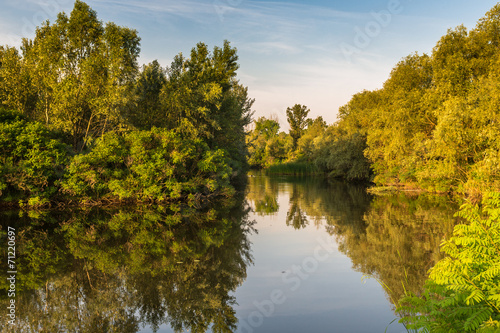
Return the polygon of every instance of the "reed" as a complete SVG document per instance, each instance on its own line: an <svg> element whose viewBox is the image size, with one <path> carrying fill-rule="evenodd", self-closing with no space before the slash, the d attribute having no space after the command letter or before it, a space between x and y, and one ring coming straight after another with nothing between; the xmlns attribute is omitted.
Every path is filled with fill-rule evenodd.
<svg viewBox="0 0 500 333"><path fill-rule="evenodd" d="M268 175L318 175L322 173L316 166L310 163L304 162L288 162L286 163L276 164L269 167L265 169L265 174Z"/></svg>

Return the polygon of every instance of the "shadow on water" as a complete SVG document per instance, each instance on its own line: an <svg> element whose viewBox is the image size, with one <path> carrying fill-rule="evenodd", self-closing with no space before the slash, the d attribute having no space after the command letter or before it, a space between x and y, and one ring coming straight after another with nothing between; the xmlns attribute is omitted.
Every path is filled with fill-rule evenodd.
<svg viewBox="0 0 500 333"><path fill-rule="evenodd" d="M254 231L253 222L248 219L249 209L242 199L235 203L220 205L200 211L170 207L143 207L31 213L17 212L3 213L0 226L3 238L8 226L16 228L17 273L16 288L16 326L8 325L5 320L0 321L0 332L135 332L148 325L155 332L162 324L168 324L177 332L188 330L194 332L232 332L238 325L234 310L235 298L230 295L245 280L247 267L252 261L248 235ZM2 293L0 307L6 309L9 301L6 293ZM9 289L4 275L0 286L4 290ZM3 274L8 270L4 262L1 268ZM2 248L2 256L7 257L6 248Z"/></svg>

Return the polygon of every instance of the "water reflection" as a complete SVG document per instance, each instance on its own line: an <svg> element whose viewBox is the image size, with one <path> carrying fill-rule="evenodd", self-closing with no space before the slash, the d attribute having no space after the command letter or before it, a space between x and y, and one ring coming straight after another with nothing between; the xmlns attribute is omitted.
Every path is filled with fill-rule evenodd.
<svg viewBox="0 0 500 333"><path fill-rule="evenodd" d="M273 202L281 195L285 193L289 194L289 205L287 211L286 225L300 230L309 224L308 220L313 220L317 227L325 228L326 232L336 239L340 251L350 258L355 270L376 278L386 287L387 296L393 304L403 295L405 289L417 293L421 290L428 271L442 256L438 248L443 237L451 234L456 220L453 215L459 206L447 196L423 194L413 196L402 194L379 196L373 196L367 193L365 187L352 185L341 182L334 182L327 184L322 178L252 177L250 181L250 192L248 197L253 204L255 210L261 214L268 213L258 204L263 191L267 197L274 197Z"/></svg>
<svg viewBox="0 0 500 333"><path fill-rule="evenodd" d="M425 195L413 196L397 195L373 197L364 188L339 182L327 183L320 178L272 177L257 176L249 178L246 197L198 211L183 207L144 207L35 213L3 212L0 224L3 238L8 225L17 229L18 272L16 303L17 326L9 327L3 319L0 324L1 332L120 332L157 331L166 325L176 332L233 332L238 330L235 291L245 280L252 261L251 251L265 254L267 271L261 273L268 281L275 278L279 283L288 263L301 263L308 248L294 242L306 237L312 227L334 238L340 251L349 258L354 270L373 276L386 286L387 298L394 302L407 289L417 292L421 289L428 269L442 257L438 249L442 237L451 233L457 206L446 197ZM304 308L322 314L324 308L333 309L325 295L334 279L317 280L327 282L319 293L321 298L308 301L300 298ZM273 216L273 220L262 224L269 234L255 235L254 222L249 219L250 206L257 217ZM255 301L265 299L255 294L263 285L250 279L244 284L251 288L245 309L251 312ZM311 289L304 283L304 288L293 295L287 295L291 302L278 310L290 309L293 298L308 293L315 296L318 290ZM1 261L0 288L7 291L6 262ZM328 267L329 277L337 273L336 282L342 284L341 277L350 275L335 270L340 267ZM295 323L292 317L269 318L270 324L282 327L282 320ZM311 319L310 332L324 332L325 328ZM350 313L340 311L335 320L325 315L323 326ZM6 308L9 300L5 292L0 295L0 307ZM283 228L295 232L293 241L283 235ZM288 288L270 281L269 287ZM5 259L7 248L0 249ZM331 262L341 262L332 255ZM253 245L249 242L252 237L257 240ZM266 331L263 326L254 332ZM341 295L343 303L349 297ZM342 331L354 331L353 326Z"/></svg>
<svg viewBox="0 0 500 333"><path fill-rule="evenodd" d="M19 216L18 213L3 214L2 233L10 225L19 230L17 239L18 265L16 305L17 326L6 326L6 320L0 321L1 332L136 332L146 325L156 332L162 324L169 324L177 333L186 330L194 332L231 332L236 329L237 321L233 307L236 298L230 295L245 279L247 266L252 262L248 237L254 223L248 220L248 209L240 199L237 203L220 205L203 211L191 211L177 207L162 208L138 207L131 209L50 212ZM9 300L3 292L0 306L5 309ZM7 290L6 278L2 278L1 288ZM3 274L8 270L5 266L1 268Z"/></svg>
<svg viewBox="0 0 500 333"><path fill-rule="evenodd" d="M451 235L456 219L452 216L458 207L445 196L425 195L411 197L401 194L399 195L376 197L363 217L367 231L353 242L348 235L343 235L346 251L353 262L354 268L367 274L374 276L387 286L388 295L392 303L398 300L404 293L405 289L416 293L420 292L427 277L427 272L443 256L438 249L443 238Z"/></svg>

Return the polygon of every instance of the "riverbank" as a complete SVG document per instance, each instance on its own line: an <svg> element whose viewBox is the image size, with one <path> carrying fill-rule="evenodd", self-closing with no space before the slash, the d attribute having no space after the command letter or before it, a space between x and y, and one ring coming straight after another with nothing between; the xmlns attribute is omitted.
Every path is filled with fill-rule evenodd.
<svg viewBox="0 0 500 333"><path fill-rule="evenodd" d="M64 142L64 136L57 132L50 130L40 123L26 120L20 113L0 109L0 201L0 205L11 207L36 208L44 207L114 205L129 203L164 203L182 201L190 205L196 206L215 197L232 196L235 191L233 184L235 176L244 172L231 166L233 162L226 149L210 148L203 140L184 135L173 130L154 128L150 130L132 130L124 132L110 132L95 140L89 148L81 152L77 152Z"/></svg>

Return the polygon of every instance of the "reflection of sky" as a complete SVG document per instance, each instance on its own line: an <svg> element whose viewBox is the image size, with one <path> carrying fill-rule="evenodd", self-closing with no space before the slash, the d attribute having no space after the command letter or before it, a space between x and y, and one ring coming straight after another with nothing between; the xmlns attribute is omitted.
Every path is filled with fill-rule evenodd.
<svg viewBox="0 0 500 333"><path fill-rule="evenodd" d="M310 273L305 272L308 276L304 279L300 279L300 286L295 290L291 290L296 284L282 278L293 266L301 266L306 258L314 257L314 251L320 244L318 239L331 238L322 227L317 228L311 220L306 228L296 230L285 223L289 197L281 186L279 199L280 211L274 216L259 216L255 214L249 218L257 220L256 228L259 234L250 236L255 264L247 269L248 277L235 294L238 303L236 307L237 315L240 320L247 320L253 311L257 310L254 302L262 302L270 299L273 290L282 290L286 298L284 303L276 306L273 315L265 319L263 325L254 329L254 332L377 332L383 332L395 316L381 286L373 279L362 283L363 274L352 270L352 264L349 258L336 249ZM403 326L394 323L389 326L388 332L403 332ZM297 277L297 274L287 274L288 278ZM326 253L322 250L321 256Z"/></svg>
<svg viewBox="0 0 500 333"><path fill-rule="evenodd" d="M256 116L276 114L284 127L286 123L285 108L296 103L305 104L311 108L311 117L322 115L327 122L333 122L338 108L349 100L351 95L362 90L379 88L388 76L391 68L403 57L413 52L429 52L446 30L462 23L472 29L477 20L497 2L492 0L469 1L465 0L451 1L376 0L332 1L320 0L266 1L244 0L88 0L89 4L104 22L110 21L136 29L142 38L141 62L149 62L157 58L163 66L169 65L174 55L180 52L187 54L197 42L202 41L210 45L221 45L223 40L227 39L238 48L241 66L239 74L242 83L249 87L250 96L256 99ZM0 44L19 45L21 35L25 36L45 19L53 21L57 12L62 11L70 12L73 5L72 0L22 0L12 1L0 0ZM348 58L341 49L342 45L355 46L356 29L364 29L375 21L372 13L387 10L390 2L399 3L400 12L391 16L390 23L375 33L367 45Z"/></svg>

